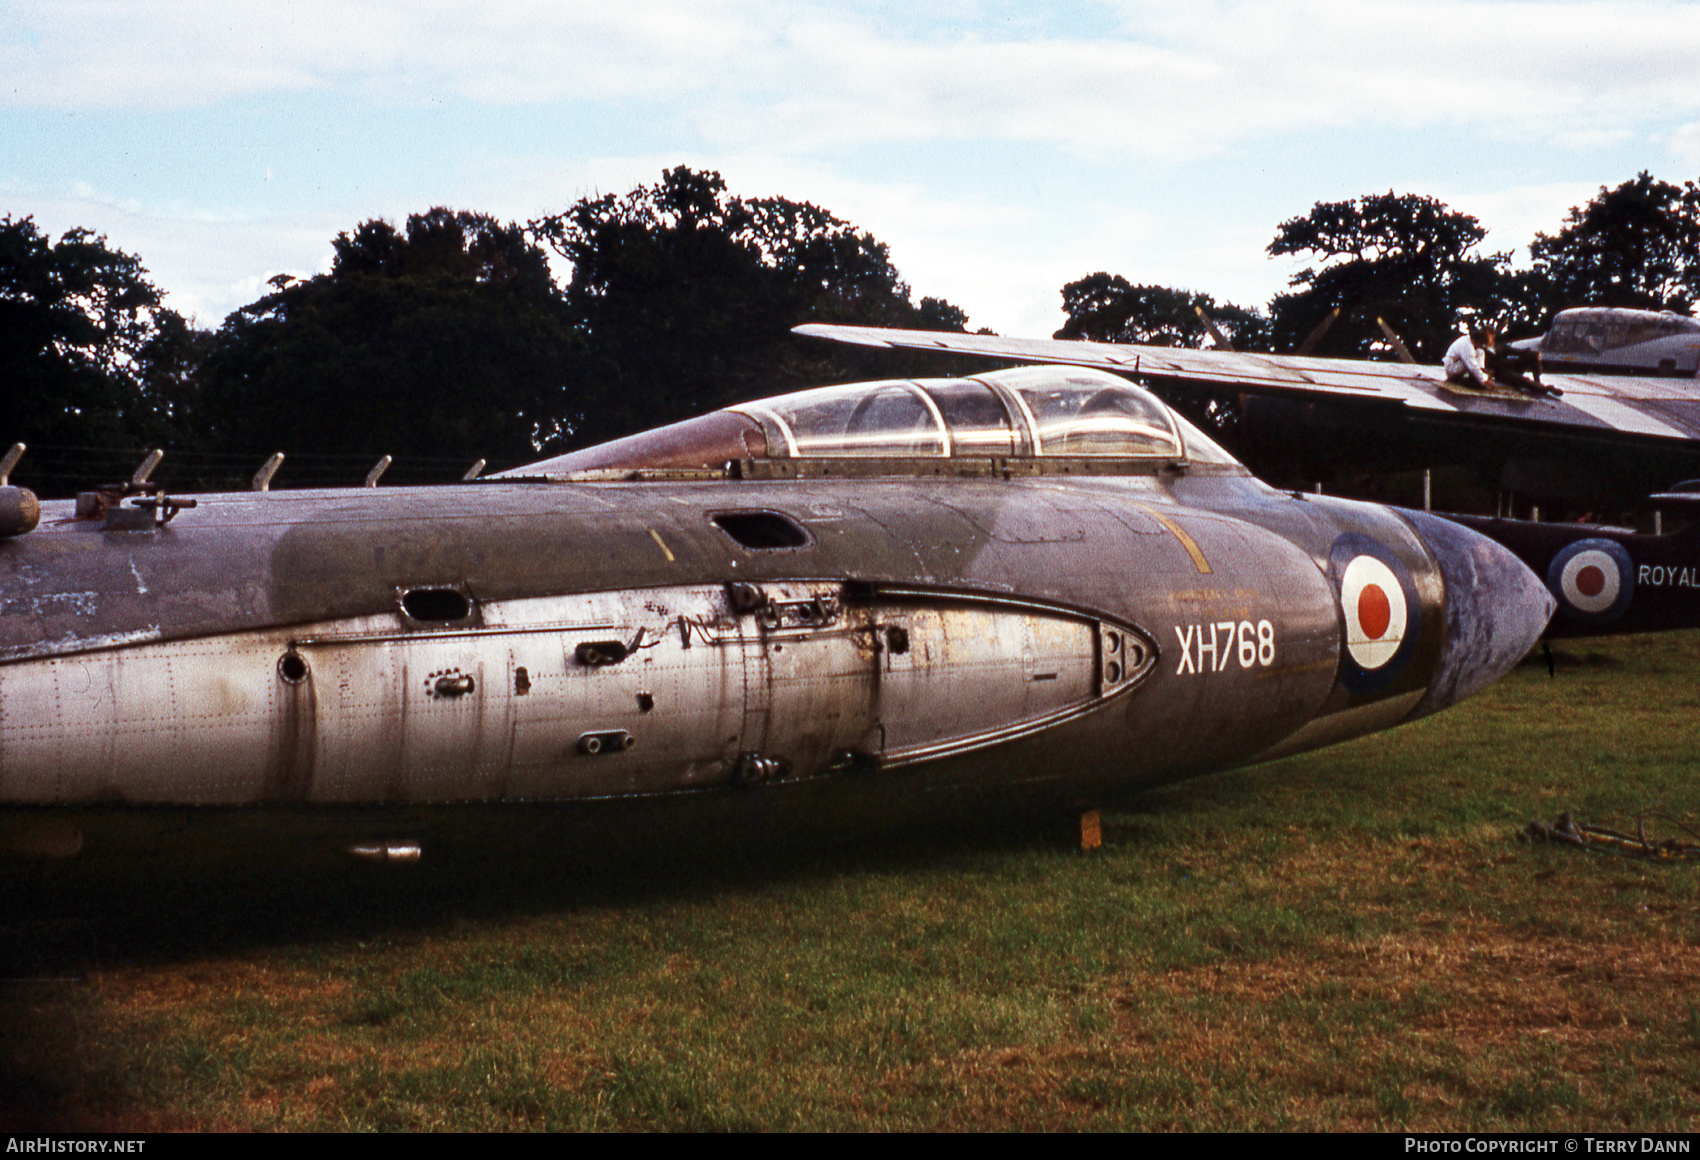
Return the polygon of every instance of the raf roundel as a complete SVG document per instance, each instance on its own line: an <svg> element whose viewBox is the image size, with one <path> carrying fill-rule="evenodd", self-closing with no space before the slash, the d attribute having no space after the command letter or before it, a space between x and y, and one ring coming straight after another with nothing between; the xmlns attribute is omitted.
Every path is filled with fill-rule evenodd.
<svg viewBox="0 0 1700 1160"><path fill-rule="evenodd" d="M1566 618L1584 623L1601 624L1617 619L1628 607L1635 583L1633 562L1624 548L1612 540L1587 538L1568 545L1554 557L1547 571L1547 583Z"/></svg>
<svg viewBox="0 0 1700 1160"><path fill-rule="evenodd" d="M1341 599L1345 615L1347 648L1353 660L1365 671L1381 669L1394 659L1405 639L1409 619L1406 599L1399 580L1387 564L1370 555L1358 555L1349 562L1341 578Z"/></svg>
<svg viewBox="0 0 1700 1160"><path fill-rule="evenodd" d="M1355 695L1373 695L1388 687L1404 668L1415 650L1420 627L1421 607L1410 571L1389 548L1370 537L1355 532L1337 538L1331 549L1329 573L1336 587L1342 615L1343 646L1340 664L1340 682Z"/></svg>

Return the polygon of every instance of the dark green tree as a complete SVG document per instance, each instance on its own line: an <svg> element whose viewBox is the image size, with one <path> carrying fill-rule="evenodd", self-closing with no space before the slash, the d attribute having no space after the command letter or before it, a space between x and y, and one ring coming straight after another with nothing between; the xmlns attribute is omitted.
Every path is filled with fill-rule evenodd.
<svg viewBox="0 0 1700 1160"><path fill-rule="evenodd" d="M1161 286L1132 284L1119 275L1097 272L1062 287L1063 307L1068 320L1053 338L1160 346L1213 347L1216 343L1199 311L1203 310L1238 351L1268 350L1269 323L1261 313L1229 303L1218 303L1208 294ZM1234 396L1159 388L1159 393L1173 406L1233 448L1239 439L1239 408Z"/></svg>
<svg viewBox="0 0 1700 1160"><path fill-rule="evenodd" d="M1217 304L1211 295L1161 286L1133 285L1121 276L1098 272L1062 287L1063 307L1068 320L1054 338L1149 345L1196 347L1215 345L1198 310L1204 310L1237 350L1268 350L1268 322L1260 312L1228 303Z"/></svg>
<svg viewBox="0 0 1700 1160"><path fill-rule="evenodd" d="M585 445L743 400L860 374L873 377L898 373L899 360L870 358L868 354L790 335L790 327L812 320L961 331L967 316L938 298L914 305L883 244L818 206L781 199L747 199L731 195L720 174L679 167L625 195L582 199L567 211L531 222L531 231L572 263L573 274L564 296L584 345L577 378L585 407L564 419L557 433L564 444Z"/></svg>
<svg viewBox="0 0 1700 1160"><path fill-rule="evenodd" d="M1267 251L1272 255L1306 254L1323 263L1303 270L1292 279L1293 292L1276 296L1270 308L1275 350L1292 351L1335 308L1342 312L1313 353L1337 357L1388 357L1376 319L1384 319L1420 362L1438 362L1453 339L1459 310L1467 306L1491 318L1522 310L1518 285L1509 273L1509 254L1480 255L1474 252L1487 233L1473 216L1454 211L1435 198L1390 192L1341 202L1317 203L1308 215L1282 223Z"/></svg>
<svg viewBox="0 0 1700 1160"><path fill-rule="evenodd" d="M439 473L478 457L507 463L529 459L577 404L568 388L577 346L573 325L549 270L547 254L518 227L480 214L436 208L408 218L403 232L382 219L366 221L335 239L331 272L303 280L278 276L271 293L229 315L215 336L201 372L201 415L207 436L220 448L258 464L270 450L356 457L397 456L397 479L408 477L403 457L443 460Z"/></svg>
<svg viewBox="0 0 1700 1160"><path fill-rule="evenodd" d="M1564 227L1556 235L1538 234L1530 247L1539 294L1549 313L1569 306L1598 305L1687 311L1700 296L1700 188L1692 181L1680 187L1643 173L1611 190L1603 187L1587 205L1570 209Z"/></svg>
<svg viewBox="0 0 1700 1160"><path fill-rule="evenodd" d="M94 462L88 449L174 443L175 415L185 396L196 339L181 317L161 305L161 295L136 257L110 247L105 238L85 229L70 229L56 242L39 230L31 217L0 219L0 445L22 440L33 448L19 469L17 480L47 495L64 495L114 474L114 466ZM165 369L169 351L182 352L186 359L174 372Z"/></svg>

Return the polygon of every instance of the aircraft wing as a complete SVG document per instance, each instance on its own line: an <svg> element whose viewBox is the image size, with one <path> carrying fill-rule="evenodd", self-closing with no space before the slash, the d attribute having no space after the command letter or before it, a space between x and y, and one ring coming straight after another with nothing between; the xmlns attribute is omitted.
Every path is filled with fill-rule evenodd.
<svg viewBox="0 0 1700 1160"><path fill-rule="evenodd" d="M1542 382L1563 392L1559 397L1539 397L1512 390L1479 391L1447 383L1440 367L1398 363L1061 340L1016 339L985 335L819 324L796 326L795 333L854 344L940 351L1018 361L1081 365L1138 375L1151 382L1191 388L1407 407L1433 418L1566 429L1582 434L1621 435L1685 443L1700 440L1700 383L1690 379L1589 375L1542 375Z"/></svg>

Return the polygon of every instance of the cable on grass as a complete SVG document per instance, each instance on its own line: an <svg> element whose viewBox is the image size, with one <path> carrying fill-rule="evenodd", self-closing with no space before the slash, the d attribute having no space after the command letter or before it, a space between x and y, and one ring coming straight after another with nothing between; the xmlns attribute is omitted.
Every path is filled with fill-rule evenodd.
<svg viewBox="0 0 1700 1160"><path fill-rule="evenodd" d="M1637 815L1635 834L1630 834L1604 827L1578 822L1569 811L1564 811L1552 825L1533 820L1517 834L1521 841L1532 844L1537 841L1553 842L1592 852L1611 853L1651 861L1700 860L1700 841L1686 841L1673 838L1654 839L1647 834L1647 822L1651 819L1666 821L1693 839L1700 839L1700 832L1687 822L1658 811L1646 810Z"/></svg>

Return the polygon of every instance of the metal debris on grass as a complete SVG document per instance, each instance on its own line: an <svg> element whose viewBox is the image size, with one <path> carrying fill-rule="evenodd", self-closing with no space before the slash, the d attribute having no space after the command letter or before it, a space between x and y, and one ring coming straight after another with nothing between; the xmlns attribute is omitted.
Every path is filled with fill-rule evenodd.
<svg viewBox="0 0 1700 1160"><path fill-rule="evenodd" d="M1519 839L1526 843L1541 841L1555 842L1590 851L1614 853L1652 861L1688 860L1700 859L1700 841L1686 841L1673 838L1655 839L1647 835L1648 819L1660 819L1674 826L1692 838L1700 839L1700 833L1684 821L1656 811L1644 811L1636 816L1636 833L1630 834L1600 826L1579 823L1569 811L1564 811L1552 825L1533 820L1519 832Z"/></svg>

